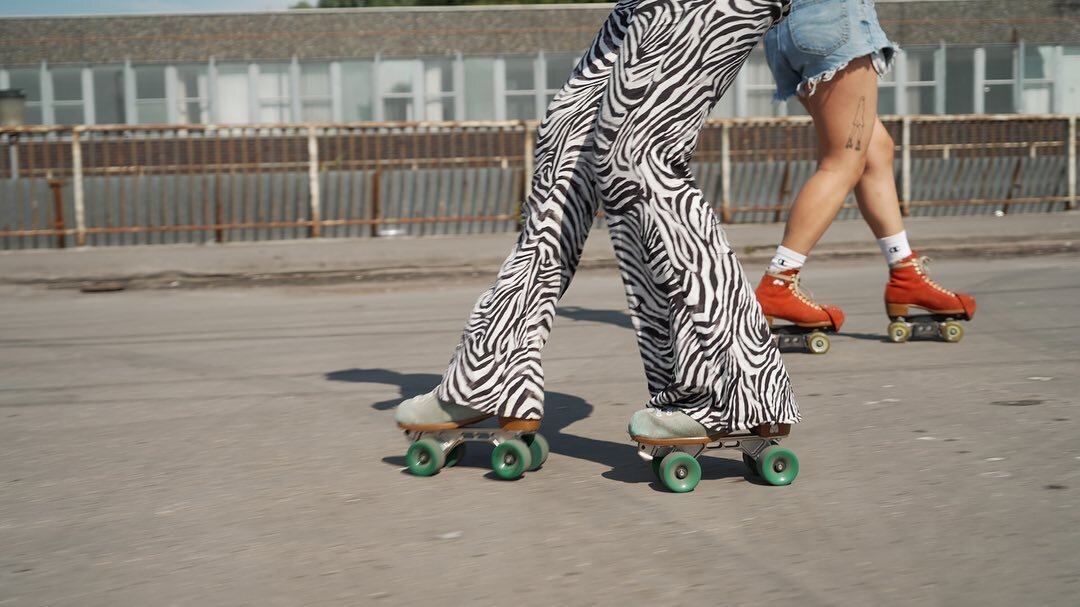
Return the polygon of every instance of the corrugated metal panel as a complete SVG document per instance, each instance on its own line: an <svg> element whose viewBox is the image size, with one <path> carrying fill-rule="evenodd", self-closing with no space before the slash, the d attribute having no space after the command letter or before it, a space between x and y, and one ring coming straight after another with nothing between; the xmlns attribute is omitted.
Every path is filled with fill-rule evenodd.
<svg viewBox="0 0 1080 607"><path fill-rule="evenodd" d="M75 246L80 237L90 246L280 240L319 236L331 238L406 235L418 236L516 231L519 207L524 195L526 137L534 133L521 122L477 123L242 126L26 127L0 130L0 137L18 133L18 180L6 166L0 166L0 250ZM1066 208L1067 118L1017 116L1013 117L915 117L911 119L911 214L927 216L1059 211ZM710 122L702 132L693 171L705 198L736 223L784 221L793 198L816 169L814 131L806 118ZM74 182L76 157L81 157L84 225L77 225ZM731 189L726 210L723 205L723 129L727 129ZM837 216L842 219L859 217L851 195ZM317 175L320 199L313 201L309 178ZM902 126L892 118L885 123L895 140ZM312 205L318 204L320 223L314 223ZM0 157L10 162L12 150L4 148ZM897 153L897 177L901 180L902 161Z"/></svg>
<svg viewBox="0 0 1080 607"><path fill-rule="evenodd" d="M416 169L383 172L384 185L380 202L381 235L400 235L419 236L443 234L504 232L516 230L516 222L509 218L517 212L521 178L518 171L507 169Z"/></svg>
<svg viewBox="0 0 1080 607"><path fill-rule="evenodd" d="M53 229L57 219L54 209L54 198L48 180L37 178L21 178L16 180L8 179L0 180L0 231L44 231ZM0 249L5 250L51 248L58 246L57 235L28 234L20 236L0 237Z"/></svg>

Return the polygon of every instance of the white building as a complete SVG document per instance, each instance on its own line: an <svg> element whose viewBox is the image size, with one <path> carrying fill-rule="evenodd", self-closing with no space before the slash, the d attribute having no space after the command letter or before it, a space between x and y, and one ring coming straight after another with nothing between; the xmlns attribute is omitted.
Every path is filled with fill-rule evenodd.
<svg viewBox="0 0 1080 607"><path fill-rule="evenodd" d="M0 89L22 89L28 97L27 122L37 124L349 122L395 120L531 119L539 116L608 12L608 5L536 5L456 8L312 10L234 14L32 18L0 18ZM895 70L882 82L879 109L882 114L1080 113L1080 3L1075 0L960 0L880 1L877 8L884 28L903 48ZM798 102L774 103L772 79L759 47L715 112L716 117L802 114Z"/></svg>

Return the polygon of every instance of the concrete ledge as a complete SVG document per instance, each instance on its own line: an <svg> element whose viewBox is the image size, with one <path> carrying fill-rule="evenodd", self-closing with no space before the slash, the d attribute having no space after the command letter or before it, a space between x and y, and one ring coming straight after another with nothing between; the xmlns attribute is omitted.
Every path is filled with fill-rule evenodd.
<svg viewBox="0 0 1080 607"><path fill-rule="evenodd" d="M0 252L0 282L21 284L101 282L106 281L158 283L313 280L378 280L494 272L502 263L518 236L513 233L443 237L280 241L261 243L233 243L222 245L165 245ZM1080 212L992 217L907 218L906 225L913 246L922 252L953 256L992 255L1025 255L1070 252L1080 249ZM813 253L813 259L880 255L873 236L862 221L852 220L835 222ZM770 258L783 233L783 224L739 224L726 226L729 239L744 263L755 264ZM606 229L594 229L583 255L581 268L612 267L616 264Z"/></svg>

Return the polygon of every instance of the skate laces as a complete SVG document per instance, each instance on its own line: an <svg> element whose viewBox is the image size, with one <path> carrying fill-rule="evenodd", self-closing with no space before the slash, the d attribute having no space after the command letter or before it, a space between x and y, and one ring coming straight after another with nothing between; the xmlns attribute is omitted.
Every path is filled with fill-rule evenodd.
<svg viewBox="0 0 1080 607"><path fill-rule="evenodd" d="M936 290L947 295L954 296L954 293L942 287L930 278L929 273L931 258L927 256L918 256L908 263L898 264L898 267L910 266L914 267L927 284Z"/></svg>
<svg viewBox="0 0 1080 607"><path fill-rule="evenodd" d="M792 275L771 271L767 272L771 276L790 282L791 286L789 288L796 296L803 303L816 309L822 309L814 300L813 292L802 284L799 272Z"/></svg>

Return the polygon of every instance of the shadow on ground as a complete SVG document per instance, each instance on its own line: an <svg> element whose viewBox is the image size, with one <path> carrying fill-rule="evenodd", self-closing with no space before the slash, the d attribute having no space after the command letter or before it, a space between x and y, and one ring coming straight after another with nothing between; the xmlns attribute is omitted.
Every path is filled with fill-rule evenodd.
<svg viewBox="0 0 1080 607"><path fill-rule="evenodd" d="M881 333L860 333L843 331L835 334L854 339L859 340L883 342L884 343L890 343L888 336Z"/></svg>
<svg viewBox="0 0 1080 607"><path fill-rule="evenodd" d="M558 308L557 315L563 317L576 321L586 321L611 324L617 326L629 329L633 329L632 321L630 315L624 311L612 310L601 310L577 307L578 306L566 306Z"/></svg>
<svg viewBox="0 0 1080 607"><path fill-rule="evenodd" d="M619 436L626 442L617 442L580 436L566 431L573 423L590 417L595 407L579 397L559 392L548 392L545 397L545 416L542 432L549 441L551 452L608 466L610 470L601 474L604 478L629 483L650 483L654 489L666 491L654 478L648 465L636 455L637 447L625 436ZM330 381L385 384L398 387L401 394L399 398L373 403L372 408L381 411L392 410L400 401L429 392L441 379L439 375L424 373L403 373L386 369L361 369L355 368L327 373L326 378ZM720 458L707 457L702 459L703 480L747 476L741 461ZM478 446L467 453L458 467L490 468L489 451ZM402 468L405 463L403 454L382 458L388 464ZM617 413L625 415L620 408Z"/></svg>

